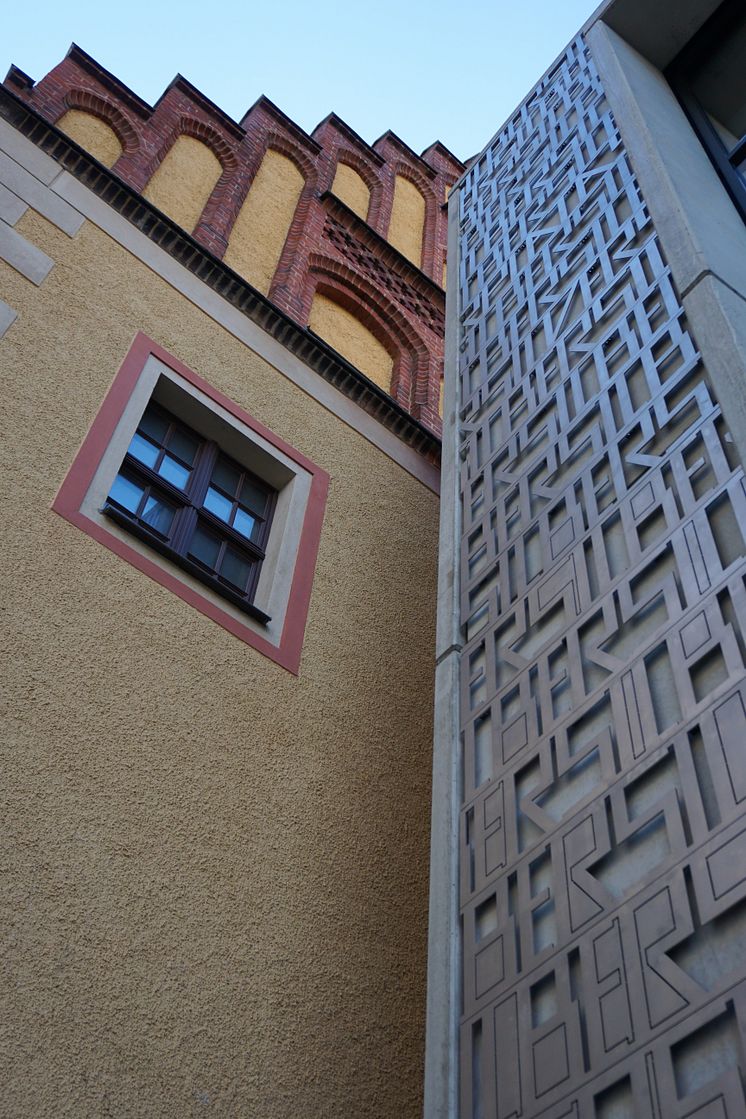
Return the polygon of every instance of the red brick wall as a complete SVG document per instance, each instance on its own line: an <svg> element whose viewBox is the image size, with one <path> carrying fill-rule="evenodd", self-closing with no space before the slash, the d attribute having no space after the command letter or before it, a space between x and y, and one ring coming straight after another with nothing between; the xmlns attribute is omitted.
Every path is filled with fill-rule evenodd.
<svg viewBox="0 0 746 1119"><path fill-rule="evenodd" d="M438 397L442 370L444 294L440 286L447 242L445 202L446 190L463 172L463 165L438 142L419 156L390 131L370 146L332 113L309 136L263 96L237 124L182 77L177 77L152 108L77 47L37 85L13 67L4 83L53 125L71 107L91 112L107 122L117 134L124 148L112 171L141 192L177 137L184 133L207 143L224 168L192 236L221 259L234 223L267 148L273 148L294 161L306 180L269 293L271 299L301 326L307 326L312 299L317 287L359 317L395 354L391 394L420 421L439 435ZM417 186L426 201L422 269L415 267L386 242L396 175L403 175ZM361 220L329 192L339 160L351 165L367 183L371 196L367 223Z"/></svg>

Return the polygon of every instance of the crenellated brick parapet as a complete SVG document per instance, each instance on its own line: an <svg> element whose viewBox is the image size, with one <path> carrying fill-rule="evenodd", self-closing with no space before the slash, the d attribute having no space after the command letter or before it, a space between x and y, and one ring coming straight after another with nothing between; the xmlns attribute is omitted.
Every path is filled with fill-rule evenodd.
<svg viewBox="0 0 746 1119"><path fill-rule="evenodd" d="M186 232L217 258L223 260L235 224L269 149L292 161L303 181L267 294L274 303L301 326L307 326L314 295L320 292L356 316L386 348L394 361L389 393L432 431L439 434L438 398L442 373L444 296L442 285L447 238L445 204L448 190L465 168L441 143L434 143L419 156L390 130L370 146L335 114L328 115L309 136L268 99L262 96L237 123L179 74L152 107L74 44L63 61L36 84L15 66L9 72L4 85L54 126L72 109L93 115L111 128L122 149L110 170L128 185L142 194L180 136L190 137L206 145L221 166L195 227ZM399 180L413 184L424 203L420 233L422 250L414 262L387 242ZM370 196L364 219L336 197L335 176L341 163L357 175Z"/></svg>

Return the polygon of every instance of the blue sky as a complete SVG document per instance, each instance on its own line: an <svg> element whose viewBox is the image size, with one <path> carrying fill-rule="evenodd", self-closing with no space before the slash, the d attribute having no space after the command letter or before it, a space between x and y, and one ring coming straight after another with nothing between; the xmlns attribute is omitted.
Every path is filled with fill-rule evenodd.
<svg viewBox="0 0 746 1119"><path fill-rule="evenodd" d="M465 0L459 6L439 0L374 0L372 4L290 0L195 2L130 1L128 19L122 18L127 5L106 4L104 0L73 0L66 4L44 0L30 8L18 3L4 14L0 66L3 76L13 62L37 81L62 58L73 40L151 104L178 71L237 120L261 93L266 94L308 132L332 109L370 143L389 127L418 152L438 138L464 160L482 148L596 6L593 0L536 0L522 4L505 0Z"/></svg>

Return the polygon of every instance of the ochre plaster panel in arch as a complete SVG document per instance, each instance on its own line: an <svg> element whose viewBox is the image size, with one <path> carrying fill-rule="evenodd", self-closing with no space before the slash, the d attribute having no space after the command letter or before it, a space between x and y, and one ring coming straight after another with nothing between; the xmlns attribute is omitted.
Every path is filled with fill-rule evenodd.
<svg viewBox="0 0 746 1119"><path fill-rule="evenodd" d="M316 292L311 308L308 326L380 387L388 391L390 387L393 368L393 358L380 342L356 316L326 296Z"/></svg>
<svg viewBox="0 0 746 1119"><path fill-rule="evenodd" d="M270 148L266 153L231 232L224 259L227 264L265 294L268 293L304 183L303 177L291 159Z"/></svg>
<svg viewBox="0 0 746 1119"><path fill-rule="evenodd" d="M366 183L356 170L347 164L339 162L332 186L332 192L363 220L367 219L370 200L370 192Z"/></svg>
<svg viewBox="0 0 746 1119"><path fill-rule="evenodd" d="M7 371L5 452L14 482L4 508L4 549L10 570L4 602L11 639L3 684L16 718L0 749L6 779L4 869L16 924L4 958L14 978L4 1005L8 1055L3 1112L15 1116L134 1114L163 1119L207 1109L229 1115L420 1118L426 952L437 500L423 485L88 222L72 240L30 212L19 220L20 232L56 262L40 289L2 265L2 296L19 314L0 344L0 362ZM141 330L331 475L299 676L285 671L50 510L50 505L136 334Z"/></svg>
<svg viewBox="0 0 746 1119"><path fill-rule="evenodd" d="M191 232L197 224L207 201L222 172L220 161L204 143L190 136L179 135L143 191L144 196L187 231Z"/></svg>
<svg viewBox="0 0 746 1119"><path fill-rule="evenodd" d="M112 167L122 153L122 146L116 134L108 124L93 114L77 109L69 109L57 122L57 127L92 155L106 167Z"/></svg>
<svg viewBox="0 0 746 1119"><path fill-rule="evenodd" d="M425 218L425 199L415 185L401 175L396 175L393 204L388 234L388 241L418 267L421 267L424 224Z"/></svg>

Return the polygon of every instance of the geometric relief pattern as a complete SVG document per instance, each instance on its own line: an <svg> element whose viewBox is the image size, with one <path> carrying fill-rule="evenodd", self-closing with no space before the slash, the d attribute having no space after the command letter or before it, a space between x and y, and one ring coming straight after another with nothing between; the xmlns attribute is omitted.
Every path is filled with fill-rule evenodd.
<svg viewBox="0 0 746 1119"><path fill-rule="evenodd" d="M578 38L466 175L460 202L460 410L463 528L461 563L463 802L460 823L460 882L463 950L462 1119L742 1117L746 991L746 493L743 474L585 43Z"/></svg>

